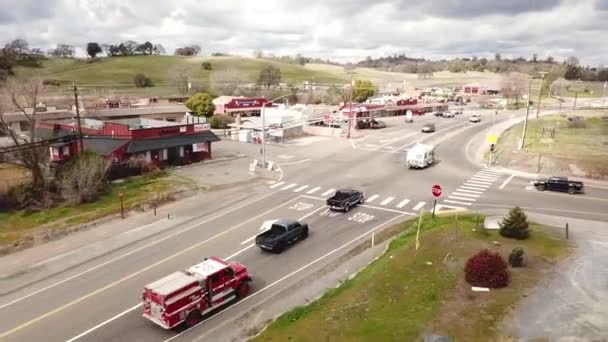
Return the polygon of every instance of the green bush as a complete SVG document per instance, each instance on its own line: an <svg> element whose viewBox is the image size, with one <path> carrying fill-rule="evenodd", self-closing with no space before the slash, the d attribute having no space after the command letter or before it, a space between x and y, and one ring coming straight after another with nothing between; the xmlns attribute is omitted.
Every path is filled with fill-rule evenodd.
<svg viewBox="0 0 608 342"><path fill-rule="evenodd" d="M201 65L204 70L212 70L212 66L210 62L203 62L202 65Z"/></svg>
<svg viewBox="0 0 608 342"><path fill-rule="evenodd" d="M512 251L509 256L508 259L509 264L513 267L522 267L524 263L524 251L521 247L517 247L512 250Z"/></svg>
<svg viewBox="0 0 608 342"><path fill-rule="evenodd" d="M228 128L228 124L233 123L234 119L230 116L224 115L214 115L209 119L209 123L212 129L223 129Z"/></svg>
<svg viewBox="0 0 608 342"><path fill-rule="evenodd" d="M530 235L529 223L528 223L526 215L520 207L517 206L510 210L508 217L504 219L499 223L500 229L499 231L501 235L505 237L510 238L521 240L527 239Z"/></svg>
<svg viewBox="0 0 608 342"><path fill-rule="evenodd" d="M152 82L150 78L149 78L143 74L140 73L140 74L135 75L133 81L136 87L141 88L148 87L152 86Z"/></svg>

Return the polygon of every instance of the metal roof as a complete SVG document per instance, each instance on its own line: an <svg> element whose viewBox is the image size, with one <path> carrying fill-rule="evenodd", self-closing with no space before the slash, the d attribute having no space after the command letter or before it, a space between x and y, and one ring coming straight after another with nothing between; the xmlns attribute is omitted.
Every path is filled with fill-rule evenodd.
<svg viewBox="0 0 608 342"><path fill-rule="evenodd" d="M188 271L189 271L203 278L207 278L209 276L218 272L219 271L228 267L228 264L218 259L213 258L209 258L202 262L189 268Z"/></svg>
<svg viewBox="0 0 608 342"><path fill-rule="evenodd" d="M213 142L221 140L212 131L205 131L199 133L183 135L168 137L137 140L132 140L129 145L126 152L129 153L137 153L146 151L162 149L188 145L205 142Z"/></svg>
<svg viewBox="0 0 608 342"><path fill-rule="evenodd" d="M191 284L199 280L194 277L189 275L182 271L178 271L164 277L152 283L151 283L144 287L151 290L160 295L168 295Z"/></svg>

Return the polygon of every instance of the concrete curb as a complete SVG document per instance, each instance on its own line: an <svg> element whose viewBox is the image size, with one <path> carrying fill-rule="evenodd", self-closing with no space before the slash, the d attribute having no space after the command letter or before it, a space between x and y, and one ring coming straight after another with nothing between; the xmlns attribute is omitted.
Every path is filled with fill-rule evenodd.
<svg viewBox="0 0 608 342"><path fill-rule="evenodd" d="M465 208L459 208L461 209L456 209L442 210L436 211L435 215L440 216L447 216L455 214L464 213L469 212L469 210Z"/></svg>

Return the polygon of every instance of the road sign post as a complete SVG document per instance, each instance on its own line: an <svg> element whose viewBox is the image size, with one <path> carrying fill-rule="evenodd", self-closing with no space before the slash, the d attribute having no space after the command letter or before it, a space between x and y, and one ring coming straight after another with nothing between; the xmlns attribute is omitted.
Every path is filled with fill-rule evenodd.
<svg viewBox="0 0 608 342"><path fill-rule="evenodd" d="M437 199L438 198L441 196L442 192L442 188L439 184L435 184L432 188L432 193L435 198L434 201L432 215L433 219L435 216L435 214Z"/></svg>

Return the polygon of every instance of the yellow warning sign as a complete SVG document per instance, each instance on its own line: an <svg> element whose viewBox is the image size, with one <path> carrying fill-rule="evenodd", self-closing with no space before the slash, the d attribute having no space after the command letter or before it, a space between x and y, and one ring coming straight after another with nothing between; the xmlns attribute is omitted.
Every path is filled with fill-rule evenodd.
<svg viewBox="0 0 608 342"><path fill-rule="evenodd" d="M493 135L488 135L487 137L487 141L490 143L496 143L497 141L497 136Z"/></svg>

